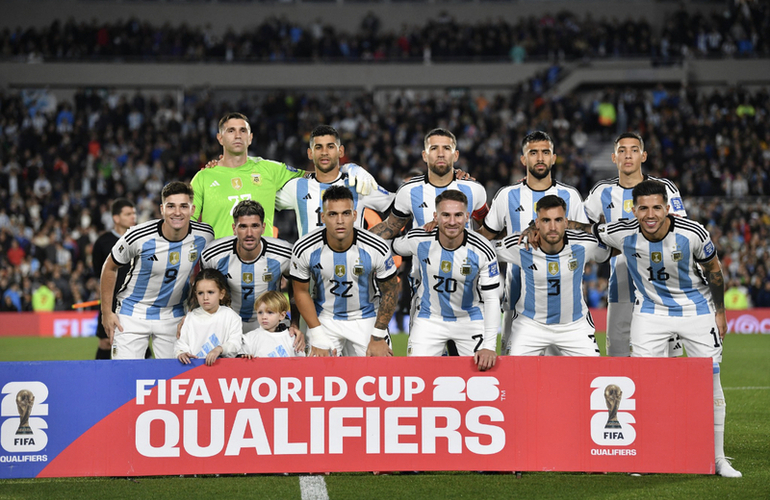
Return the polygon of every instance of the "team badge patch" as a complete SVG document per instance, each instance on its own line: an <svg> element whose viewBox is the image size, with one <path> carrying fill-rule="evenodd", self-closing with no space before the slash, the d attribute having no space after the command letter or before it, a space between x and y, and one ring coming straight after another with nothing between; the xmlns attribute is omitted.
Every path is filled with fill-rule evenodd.
<svg viewBox="0 0 770 500"><path fill-rule="evenodd" d="M633 200L624 200L623 206L623 210L627 213L633 212L632 211L633 205Z"/></svg>
<svg viewBox="0 0 770 500"><path fill-rule="evenodd" d="M359 264L354 266L353 273L356 276L362 276L364 273L364 266Z"/></svg>
<svg viewBox="0 0 770 500"><path fill-rule="evenodd" d="M494 277L499 275L498 262L494 262L489 265L489 275L490 277Z"/></svg>
<svg viewBox="0 0 770 500"><path fill-rule="evenodd" d="M714 250L714 245L712 241L710 241L705 245L704 250L704 252L706 256L713 254Z"/></svg>
<svg viewBox="0 0 770 500"><path fill-rule="evenodd" d="M243 187L242 179L238 178L232 178L231 181L231 185L234 189L239 190Z"/></svg>
<svg viewBox="0 0 770 500"><path fill-rule="evenodd" d="M660 263L662 260L662 256L661 252L652 252L651 257L652 262L655 263Z"/></svg>
<svg viewBox="0 0 770 500"><path fill-rule="evenodd" d="M451 272L452 267L452 263L449 261L441 261L440 267L441 271L447 273Z"/></svg>
<svg viewBox="0 0 770 500"><path fill-rule="evenodd" d="M253 282L253 273L248 272L244 272L243 274L242 272L242 279L243 283L249 284Z"/></svg>
<svg viewBox="0 0 770 500"><path fill-rule="evenodd" d="M251 174L252 184L257 185L261 185L261 175L258 173L253 173Z"/></svg>
<svg viewBox="0 0 770 500"><path fill-rule="evenodd" d="M676 211L680 211L684 210L684 205L682 199L679 197L675 197L670 199L670 203L671 205Z"/></svg>
<svg viewBox="0 0 770 500"><path fill-rule="evenodd" d="M463 264L461 268L461 273L462 275L467 276L471 274L472 270L472 268L470 264Z"/></svg>
<svg viewBox="0 0 770 500"><path fill-rule="evenodd" d="M392 256L389 256L385 263L385 266L387 270L391 269L395 264Z"/></svg>
<svg viewBox="0 0 770 500"><path fill-rule="evenodd" d="M557 275L558 274L560 269L559 267L559 263L557 262L549 262L548 265L548 272L553 275Z"/></svg>
<svg viewBox="0 0 770 500"><path fill-rule="evenodd" d="M335 265L335 275L339 277L344 277L346 274L346 266L344 265Z"/></svg>
<svg viewBox="0 0 770 500"><path fill-rule="evenodd" d="M169 257L169 263L173 265L179 264L180 260L180 253L178 252L170 252Z"/></svg>
<svg viewBox="0 0 770 500"><path fill-rule="evenodd" d="M125 249L124 245L120 245L119 249L118 247L118 252L121 253L125 250Z"/></svg>
<svg viewBox="0 0 770 500"><path fill-rule="evenodd" d="M262 276L262 281L265 282L271 282L273 278L273 274L268 272L269 273L264 273Z"/></svg>
<svg viewBox="0 0 770 500"><path fill-rule="evenodd" d="M193 248L189 253L188 258L190 262L195 262L198 256L198 252L197 249Z"/></svg>
<svg viewBox="0 0 770 500"><path fill-rule="evenodd" d="M578 261L575 259L570 259L568 262L568 268L569 270L574 272L578 267Z"/></svg>

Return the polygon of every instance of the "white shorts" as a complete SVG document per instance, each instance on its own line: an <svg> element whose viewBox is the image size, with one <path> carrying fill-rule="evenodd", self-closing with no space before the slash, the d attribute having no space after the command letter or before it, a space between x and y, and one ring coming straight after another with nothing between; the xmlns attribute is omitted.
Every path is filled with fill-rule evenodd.
<svg viewBox="0 0 770 500"><path fill-rule="evenodd" d="M320 320L326 334L332 342L332 349L337 351L337 356L366 356L366 352L371 339L371 335L376 321L376 317L354 320L336 320L332 318L321 317ZM313 339L308 337L307 341L308 345L313 345ZM389 334L385 341L391 346Z"/></svg>
<svg viewBox="0 0 770 500"><path fill-rule="evenodd" d="M634 312L634 304L631 302L623 302L621 303L609 303L607 309L607 324L606 351L608 356L623 357L627 357L631 355L630 342L630 337L631 325ZM683 353L681 338L676 334L671 336L668 346L667 353L664 357L680 357Z"/></svg>
<svg viewBox="0 0 770 500"><path fill-rule="evenodd" d="M505 346L504 353L508 355L521 356L535 356L545 354L548 347L553 346L557 347L563 356L599 356L600 352L596 342L594 328L587 318L565 324L558 324L548 325L533 320L520 314L513 323L512 332L509 343Z"/></svg>
<svg viewBox="0 0 770 500"><path fill-rule="evenodd" d="M673 317L634 312L631 328L631 357L669 357L670 338L677 334L681 337L681 342L689 357L710 357L716 362L721 362L722 352L722 344L718 331L714 314L695 316Z"/></svg>
<svg viewBox="0 0 770 500"><path fill-rule="evenodd" d="M124 331L116 330L112 347L112 359L144 359L147 348L151 337L154 355L156 359L169 359L174 358L174 345L176 340L177 328L182 318L178 318L163 320L146 320L118 314L118 319Z"/></svg>
<svg viewBox="0 0 770 500"><path fill-rule="evenodd" d="M407 352L407 356L442 356L445 351L447 341L454 340L459 356L473 356L476 351L481 348L484 337L484 321L462 320L447 322L439 318L425 318L413 317L410 327Z"/></svg>

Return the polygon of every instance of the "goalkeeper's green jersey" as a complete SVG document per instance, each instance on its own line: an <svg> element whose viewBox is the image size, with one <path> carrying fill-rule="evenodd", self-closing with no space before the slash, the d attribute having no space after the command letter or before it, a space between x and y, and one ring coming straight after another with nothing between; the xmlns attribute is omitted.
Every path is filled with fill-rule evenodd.
<svg viewBox="0 0 770 500"><path fill-rule="evenodd" d="M303 176L305 172L275 161L249 157L246 163L236 168L218 166L200 170L192 180L195 210L193 220L201 220L211 225L214 229L216 239L233 235L233 221L232 214L235 207L242 200L251 199L261 203L265 212L265 236L273 236L273 220L275 208L276 192L289 180Z"/></svg>

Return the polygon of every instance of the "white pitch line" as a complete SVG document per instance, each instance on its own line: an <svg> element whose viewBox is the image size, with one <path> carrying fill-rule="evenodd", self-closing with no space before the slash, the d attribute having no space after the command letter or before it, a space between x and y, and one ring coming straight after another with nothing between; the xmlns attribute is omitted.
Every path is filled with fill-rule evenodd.
<svg viewBox="0 0 770 500"><path fill-rule="evenodd" d="M725 387L722 389L727 390L766 390L770 389L770 386L747 386L745 387Z"/></svg>
<svg viewBox="0 0 770 500"><path fill-rule="evenodd" d="M329 500L328 492L326 486L324 477L320 475L316 475L314 476L300 476L299 480L301 491L301 500Z"/></svg>

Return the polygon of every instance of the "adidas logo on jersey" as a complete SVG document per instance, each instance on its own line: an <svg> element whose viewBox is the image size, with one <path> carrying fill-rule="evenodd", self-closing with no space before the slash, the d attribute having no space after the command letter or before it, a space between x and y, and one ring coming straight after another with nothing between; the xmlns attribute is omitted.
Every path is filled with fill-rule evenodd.
<svg viewBox="0 0 770 500"><path fill-rule="evenodd" d="M214 187L219 186L221 185L216 180L210 184L210 187Z"/></svg>
<svg viewBox="0 0 770 500"><path fill-rule="evenodd" d="M427 264L430 265L430 263L429 258L424 258L426 259L422 259L422 262Z"/></svg>
<svg viewBox="0 0 770 500"><path fill-rule="evenodd" d="M306 194L302 199L305 200L309 200L313 198L311 196L310 193Z"/></svg>
<svg viewBox="0 0 770 500"><path fill-rule="evenodd" d="M515 210L515 212L524 212L524 207L521 205L519 205Z"/></svg>
<svg viewBox="0 0 770 500"><path fill-rule="evenodd" d="M640 254L635 252L631 255L636 258L641 258L641 255Z"/></svg>
<svg viewBox="0 0 770 500"><path fill-rule="evenodd" d="M227 279L232 279L232 277L230 273L227 273L226 276Z"/></svg>
<svg viewBox="0 0 770 500"><path fill-rule="evenodd" d="M614 209L615 207L613 202L612 201L611 203L604 208L608 209Z"/></svg>
<svg viewBox="0 0 770 500"><path fill-rule="evenodd" d="M537 271L537 267L534 263L532 264L528 267L530 270Z"/></svg>
<svg viewBox="0 0 770 500"><path fill-rule="evenodd" d="M428 208L428 206L426 202L424 202L420 204L418 208Z"/></svg>
<svg viewBox="0 0 770 500"><path fill-rule="evenodd" d="M322 270L323 268L321 264L319 263L313 266L314 269Z"/></svg>
<svg viewBox="0 0 770 500"><path fill-rule="evenodd" d="M152 256L147 258L148 261L153 261L157 262L159 260L156 255L153 254Z"/></svg>

